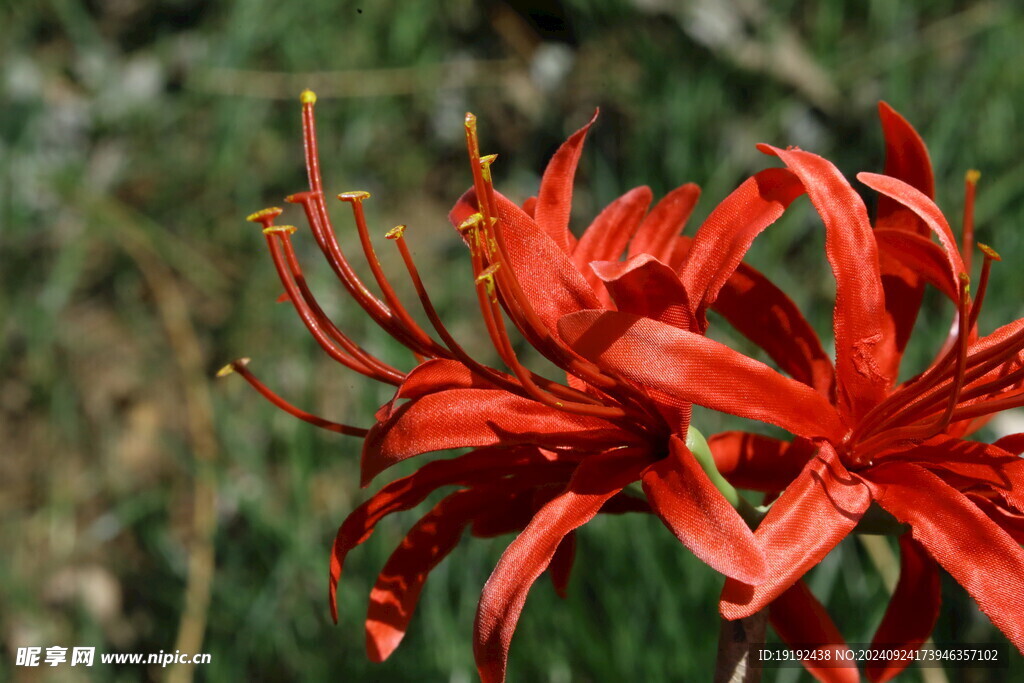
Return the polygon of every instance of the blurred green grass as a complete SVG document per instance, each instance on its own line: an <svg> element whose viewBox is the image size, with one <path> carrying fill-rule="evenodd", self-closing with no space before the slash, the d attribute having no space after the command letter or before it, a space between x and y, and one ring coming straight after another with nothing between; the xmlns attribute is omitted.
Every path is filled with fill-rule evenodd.
<svg viewBox="0 0 1024 683"><path fill-rule="evenodd" d="M214 663L196 670L201 679L473 680L470 630L480 588L508 539L464 542L430 578L406 641L387 664L370 665L363 656L361 617L374 576L415 516L392 518L349 561L341 591L342 625L331 627L325 597L328 546L342 517L368 494L357 487L358 441L319 433L266 405L240 381L210 386L217 453L208 470L195 457L186 387L196 383L168 332L146 253L158 254L188 308L205 380L223 363L242 354L282 395L321 414L364 425L387 394L334 366L321 354L287 306L273 304L279 288L259 234L241 218L304 186L296 93L308 83L320 89L319 120L325 181L329 190L370 189L368 212L378 233L403 222L433 297L461 339L477 335L460 244L446 224L447 209L469 183L460 138L463 112L478 114L485 151L501 154L495 172L503 192L520 199L534 192L546 157L599 106L602 113L583 158L574 206L576 228L630 186L650 184L657 195L690 180L705 190L691 227L745 175L766 165L753 143L796 144L827 156L849 175L882 167L882 145L873 106L884 98L916 125L933 153L939 200L952 220L961 212L963 171L981 169L977 235L1003 253L981 321L988 329L1022 314L1019 224L1024 216L1022 13L1015 2L687 2L607 0L530 3L266 2L52 0L10 3L1 10L0 213L0 540L9 557L0 566L0 678L26 675L12 666L18 645L94 645L105 652L171 650L183 609L196 475L211 476L217 492L216 566L205 643ZM560 602L545 581L535 587L511 650L511 680L706 680L715 660L717 579L649 518L597 519L583 534L569 599ZM833 293L814 214L803 205L757 242L750 258L794 297L827 341ZM845 543L811 577L850 641L867 641L884 608L884 590L861 548ZM306 238L299 246L315 289L344 329L394 363L409 361L351 309ZM953 582L948 582L938 641L1004 642ZM930 299L906 364L918 368L930 357L949 324L949 312ZM91 669L97 680L163 677L159 669ZM968 671L977 680L1003 680L1024 670L1015 653L1012 672ZM699 410L697 424L708 434L733 423ZM799 672L782 669L765 678L792 681ZM1018 417L995 428L1021 430Z"/></svg>

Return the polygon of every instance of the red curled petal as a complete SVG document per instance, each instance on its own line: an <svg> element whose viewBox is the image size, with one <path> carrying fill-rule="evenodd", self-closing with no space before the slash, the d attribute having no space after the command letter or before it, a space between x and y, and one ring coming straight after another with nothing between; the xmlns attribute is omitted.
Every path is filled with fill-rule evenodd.
<svg viewBox="0 0 1024 683"><path fill-rule="evenodd" d="M570 254L577 243L569 230L574 178L586 136L599 114L596 110L591 120L566 140L555 153L545 169L533 212L538 225L559 247L566 254Z"/></svg>
<svg viewBox="0 0 1024 683"><path fill-rule="evenodd" d="M1024 603L1019 599L1024 592L1024 549L1005 531L998 526L963 494L945 483L934 474L909 463L892 463L871 468L871 478L878 490L876 497L879 504L899 521L910 525L913 536L946 571L965 588L981 609L1018 649L1024 652Z"/></svg>
<svg viewBox="0 0 1024 683"><path fill-rule="evenodd" d="M863 201L834 165L820 156L799 150L785 150L760 144L761 151L778 156L800 179L824 224L826 233L826 253L836 281L836 300L833 317L836 350L837 396L842 414L854 422L882 400L893 382L883 341L885 329L885 300L876 245Z"/></svg>
<svg viewBox="0 0 1024 683"><path fill-rule="evenodd" d="M364 486L383 470L407 458L424 453L455 448L526 444L544 447L575 446L605 447L640 442L640 438L603 419L567 413L500 390L478 389L450 389L416 398L393 409L390 414L372 428L364 441L361 462L362 481ZM452 416L458 416L453 424Z"/></svg>
<svg viewBox="0 0 1024 683"><path fill-rule="evenodd" d="M646 187L639 187L628 192L611 203L600 213L582 235L572 254L572 260L577 268L606 305L611 301L602 293L601 280L588 265L593 261L618 260L639 226L652 200L651 190Z"/></svg>
<svg viewBox="0 0 1024 683"><path fill-rule="evenodd" d="M809 462L802 473L776 500L754 533L764 550L768 564L767 579L755 587L728 579L723 590L720 608L723 616L729 620L753 615L788 589L803 575L822 560L857 524L871 502L871 494L862 480L845 469L831 445L825 442L816 457Z"/></svg>
<svg viewBox="0 0 1024 683"><path fill-rule="evenodd" d="M965 267L954 235L944 216L932 200L911 185L892 177L870 173L858 173L857 178L867 186L907 207L937 236L944 250L949 269L951 280L959 280L959 276L965 272Z"/></svg>
<svg viewBox="0 0 1024 683"><path fill-rule="evenodd" d="M388 515L418 505L432 492L441 487L451 485L468 485L491 479L499 479L524 468L555 481L564 476L575 463L551 462L547 455L534 448L480 449L456 458L434 461L422 467L414 474L390 483L348 515L338 530L333 546L330 566L329 599L333 619L337 622L336 590L348 552L369 539L379 521Z"/></svg>
<svg viewBox="0 0 1024 683"><path fill-rule="evenodd" d="M674 238L681 233L695 206L700 194L700 188L692 183L687 183L671 191L661 199L644 219L630 243L628 253L629 258L647 253L665 264L670 260L674 247Z"/></svg>
<svg viewBox="0 0 1024 683"><path fill-rule="evenodd" d="M777 425L795 434L809 438L822 437L841 440L846 430L830 402L809 386L786 377L767 366L708 338L652 320L614 311L583 311L563 317L559 324L560 334L575 351L603 369L683 402L690 402L728 413ZM663 402L655 392L654 399Z"/></svg>
<svg viewBox="0 0 1024 683"><path fill-rule="evenodd" d="M429 574L456 546L465 528L474 516L498 496L506 494L499 487L489 486L479 489L462 490L446 497L412 527L401 544L391 555L379 575L371 592L365 628L367 653L371 661L380 662L385 660L401 642L417 605L422 588Z"/></svg>
<svg viewBox="0 0 1024 683"><path fill-rule="evenodd" d="M1024 451L1024 433L1017 433L1002 437L996 441L993 445L1009 452L1014 455L1020 456Z"/></svg>
<svg viewBox="0 0 1024 683"><path fill-rule="evenodd" d="M759 583L764 577L766 566L764 556L749 527L713 484L682 440L673 436L670 441L670 454L649 467L642 477L643 487L653 511L687 548L706 564L725 575L747 583Z"/></svg>
<svg viewBox="0 0 1024 683"><path fill-rule="evenodd" d="M565 536L594 517L604 503L637 478L647 463L646 457L626 448L588 457L582 461L565 491L539 510L531 522L505 551L483 590L476 617L474 652L479 674L483 683L504 682L509 646L531 585L548 566Z"/></svg>
<svg viewBox="0 0 1024 683"><path fill-rule="evenodd" d="M934 198L934 178L928 151L919 134L904 118L885 102L879 102L878 108L884 136L886 149L885 175L899 179L909 184L930 198ZM887 198L880 198L878 202L877 217L877 227L896 228L906 226L921 234L926 234L927 228L918 222L913 215L909 215L903 205Z"/></svg>
<svg viewBox="0 0 1024 683"><path fill-rule="evenodd" d="M905 231L882 229L876 229L874 233L880 254L913 270L917 277L933 285L955 303L960 304L959 287L959 280L952 277L946 256L941 247L924 237Z"/></svg>
<svg viewBox="0 0 1024 683"><path fill-rule="evenodd" d="M882 357L889 367L889 374L895 378L919 310L924 288L918 273L911 267L882 250L880 254L880 263L886 302L886 334L883 340L884 350ZM904 181L930 198L934 198L934 180L928 153L923 141L911 125L888 105L880 101L878 108L885 140L886 152L885 175ZM927 237L929 228L909 209L883 194L878 198L875 226L876 230L895 230L906 234Z"/></svg>
<svg viewBox="0 0 1024 683"><path fill-rule="evenodd" d="M690 295L695 316L704 323L706 309L716 300L718 293L743 259L755 237L778 219L793 200L804 192L803 186L794 174L784 169L766 169L745 181L714 209L695 234L691 248L682 269L681 277Z"/></svg>
<svg viewBox="0 0 1024 683"><path fill-rule="evenodd" d="M919 543L914 540L908 532L900 536L901 562L900 577L881 623L876 632L871 645L880 653L892 649L907 651L919 649L931 634L938 618L941 601L941 588L938 566ZM869 661L866 670L869 679L875 683L884 683L902 672L913 661L909 658L886 661L880 658Z"/></svg>
<svg viewBox="0 0 1024 683"><path fill-rule="evenodd" d="M494 196L500 224L498 230L511 268L531 305L541 319L554 332L558 318L567 313L584 309L602 307L596 294L570 258L523 210L496 191ZM474 190L469 190L459 201L449 217L455 225L477 210Z"/></svg>
<svg viewBox="0 0 1024 683"><path fill-rule="evenodd" d="M650 255L644 254L625 261L597 261L590 264L594 272L604 283L616 307L620 311L655 320L683 329L695 331L694 324L687 293L680 279L673 270Z"/></svg>

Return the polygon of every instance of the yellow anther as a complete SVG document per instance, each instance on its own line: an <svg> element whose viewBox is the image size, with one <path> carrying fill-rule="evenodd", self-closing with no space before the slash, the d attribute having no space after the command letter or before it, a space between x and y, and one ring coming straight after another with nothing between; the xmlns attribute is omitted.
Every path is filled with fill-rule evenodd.
<svg viewBox="0 0 1024 683"><path fill-rule="evenodd" d="M471 127L475 130L476 122L476 117L472 112L467 112L465 116L465 124L467 128Z"/></svg>
<svg viewBox="0 0 1024 683"><path fill-rule="evenodd" d="M300 95L300 100L303 105L311 105L315 104L317 100L317 96L315 92L310 89L304 89Z"/></svg>
<svg viewBox="0 0 1024 683"><path fill-rule="evenodd" d="M388 239L395 240L401 238L407 226L403 224L395 227L388 231L384 236Z"/></svg>
<svg viewBox="0 0 1024 683"><path fill-rule="evenodd" d="M219 378L225 377L235 372L238 367L244 367L250 362L250 358L240 358L224 366L218 370L215 376Z"/></svg>
<svg viewBox="0 0 1024 683"><path fill-rule="evenodd" d="M371 193L364 191L347 191L349 192L344 192L337 195L338 199L345 202L356 202L371 198Z"/></svg>
<svg viewBox="0 0 1024 683"><path fill-rule="evenodd" d="M476 281L478 283L482 283L486 281L493 281L494 275L500 266L500 263L493 263L484 270L477 276Z"/></svg>
<svg viewBox="0 0 1024 683"><path fill-rule="evenodd" d="M482 213L477 212L471 215L461 222L457 228L461 233L477 227L483 219Z"/></svg>
<svg viewBox="0 0 1024 683"><path fill-rule="evenodd" d="M978 242L977 246L987 257L995 261L1002 261L1001 256L993 249L989 246L985 244Z"/></svg>
<svg viewBox="0 0 1024 683"><path fill-rule="evenodd" d="M498 158L499 154L490 154L481 157L480 160L481 166L488 166L494 162Z"/></svg>
<svg viewBox="0 0 1024 683"><path fill-rule="evenodd" d="M265 227L262 232L265 234L282 233L293 234L298 229L294 226L290 225L278 225Z"/></svg>
<svg viewBox="0 0 1024 683"><path fill-rule="evenodd" d="M253 213L247 216L246 220L250 222L258 223L272 220L278 216L283 212L283 209L279 207L269 207Z"/></svg>
<svg viewBox="0 0 1024 683"><path fill-rule="evenodd" d="M476 284L484 284L489 297L493 299L495 298L495 282L494 278L496 271L500 268L500 263L494 263L481 272L476 279Z"/></svg>
<svg viewBox="0 0 1024 683"><path fill-rule="evenodd" d="M966 182L973 185L977 184L980 179L981 175L980 171L973 169L966 171L965 178Z"/></svg>

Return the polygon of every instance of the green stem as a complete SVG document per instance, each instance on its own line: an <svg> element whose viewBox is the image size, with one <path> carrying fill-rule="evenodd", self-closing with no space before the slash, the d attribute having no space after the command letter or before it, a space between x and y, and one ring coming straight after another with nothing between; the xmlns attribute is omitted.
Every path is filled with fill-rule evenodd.
<svg viewBox="0 0 1024 683"><path fill-rule="evenodd" d="M766 511L755 507L740 494L723 476L718 470L708 444L701 432L691 425L688 430L686 441L686 445L703 469L713 484L751 527L755 528Z"/></svg>

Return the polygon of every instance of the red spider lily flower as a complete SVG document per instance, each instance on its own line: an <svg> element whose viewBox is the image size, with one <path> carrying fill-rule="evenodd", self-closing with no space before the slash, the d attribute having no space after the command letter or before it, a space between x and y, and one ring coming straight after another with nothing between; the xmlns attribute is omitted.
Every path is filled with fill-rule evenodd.
<svg viewBox="0 0 1024 683"><path fill-rule="evenodd" d="M797 581L858 525L873 502L911 529L901 540L903 559L901 578L874 642L918 647L932 631L939 607L938 565L949 571L1018 649L1024 650L1024 606L1014 597L1024 589L1024 558L1020 521L1024 512L1024 438L1020 435L989 445L962 438L997 411L1024 405L1024 320L1016 321L978 339L976 325L995 252L983 246L984 261L974 299L969 294L967 268L947 221L932 200L931 171L923 142L906 122L884 104L880 107L887 143L887 175L862 173L857 178L883 196L874 230L862 200L831 162L805 151L761 146L763 152L779 157L787 168L780 181L807 195L825 224L827 256L836 279L834 388L786 377L768 366L692 332L624 312L588 311L571 314L558 321L562 337L583 357L642 386L721 411L777 425L799 437L791 443L740 433L719 436L716 448L722 461L733 461L735 479L750 480L772 467L785 471L769 478L779 490L799 467L754 533L763 542L770 568L767 580L758 584L727 578L720 611L729 620L751 615L772 603L773 623L787 625L774 611L782 598L782 612L810 602ZM897 370L916 314L924 281L936 285L958 308L955 334L926 372L897 385ZM705 224L696 235L681 277L693 301L715 300L713 287L701 296L700 282L728 277L759 230L726 222ZM888 662L868 670L873 680L887 680L901 670L902 663ZM968 176L967 234L972 233L970 213L975 177ZM812 637L825 644L836 636L830 623ZM659 358L657 365L636 362L639 358ZM938 246L924 235L936 234Z"/></svg>
<svg viewBox="0 0 1024 683"><path fill-rule="evenodd" d="M419 454L456 448L473 449L459 457L431 462L412 475L390 483L345 519L334 542L330 572L330 602L336 620L336 590L347 552L368 539L383 516L414 507L440 487L458 487L418 521L384 567L372 592L365 630L370 658L383 661L401 641L429 571L453 548L466 528L479 537L519 531L484 588L477 617L475 652L483 680L503 680L509 644L529 588L546 568L562 592L573 560L574 531L600 512L652 511L698 557L727 576L750 584L764 580L765 561L750 529L717 486L709 453L703 465L694 454L707 453L701 437L689 428L690 405L670 392L648 391L576 354L557 334L557 321L572 313L611 306L700 331L681 280L669 265L688 244L676 238L697 199L695 186L682 186L647 213L650 190L633 190L605 210L577 243L567 230L573 176L586 127L565 143L546 171L538 197L521 208L494 190L490 169L494 156L480 156L474 117L468 114L465 128L474 186L451 213L469 249L481 319L507 373L470 358L442 323L413 262L402 225L387 234L399 251L433 332L423 329L402 305L378 263L363 212L364 191L338 195L351 208L363 251L382 297L375 296L356 273L340 247L328 215L319 168L313 111L316 95L303 93L303 126L310 190L287 198L303 207L315 241L352 297L378 325L417 356L417 366L406 374L360 347L330 321L308 287L291 241L295 227L274 225L281 209L259 211L249 219L261 224L285 294L319 344L339 363L372 379L397 387L394 398L377 412L375 425L368 430L325 420L293 407L266 387L241 360L229 365L275 404L299 418L331 430L364 438L361 464L363 485L393 464ZM506 318L535 349L567 374L565 384L541 377L521 364L508 333ZM751 271L739 286L761 293L761 277ZM625 493L624 487L640 480L646 500ZM757 205L743 219L762 221L765 210ZM623 251L634 257L624 264L616 262ZM643 296L653 282L660 296ZM743 194L731 204L747 203Z"/></svg>

